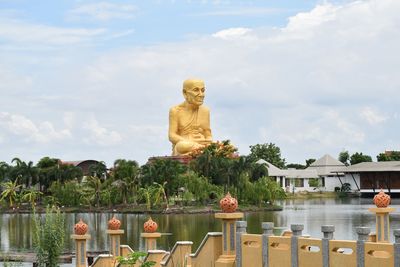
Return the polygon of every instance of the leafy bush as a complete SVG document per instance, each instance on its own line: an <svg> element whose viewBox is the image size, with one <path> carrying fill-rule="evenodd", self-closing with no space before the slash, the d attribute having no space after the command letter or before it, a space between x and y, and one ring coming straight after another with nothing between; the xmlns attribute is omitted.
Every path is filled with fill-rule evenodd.
<svg viewBox="0 0 400 267"><path fill-rule="evenodd" d="M142 264L138 266L141 267L150 267L155 265L156 263L152 261L148 262L144 262L144 258L146 257L147 253L137 251L139 252L134 252L127 255L127 257L120 256L116 257L117 262L121 265L134 266L135 266L136 263L140 263Z"/></svg>
<svg viewBox="0 0 400 267"><path fill-rule="evenodd" d="M37 216L34 210L33 223L33 241L34 247L36 251L37 262L39 267L53 267L58 266L58 259L61 254L63 250L64 245L65 227L65 221L64 214L61 213L59 208L47 206L46 213L43 219L38 215Z"/></svg>

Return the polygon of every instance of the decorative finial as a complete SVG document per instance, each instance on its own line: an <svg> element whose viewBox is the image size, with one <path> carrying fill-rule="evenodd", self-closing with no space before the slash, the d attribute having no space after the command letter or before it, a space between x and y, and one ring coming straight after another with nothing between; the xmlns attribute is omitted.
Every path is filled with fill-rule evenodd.
<svg viewBox="0 0 400 267"><path fill-rule="evenodd" d="M373 201L375 205L379 208L386 208L390 204L391 200L390 196L384 193L383 189L381 189L381 191L377 194L374 196Z"/></svg>
<svg viewBox="0 0 400 267"><path fill-rule="evenodd" d="M88 229L88 225L86 223L85 224L81 218L79 222L75 224L74 229L74 233L77 235L85 235L87 233Z"/></svg>
<svg viewBox="0 0 400 267"><path fill-rule="evenodd" d="M116 218L114 214L113 218L108 221L108 229L111 230L117 230L119 229L121 225L121 221Z"/></svg>
<svg viewBox="0 0 400 267"><path fill-rule="evenodd" d="M225 197L220 200L220 206L223 212L226 213L232 213L236 211L238 207L238 201L229 194L231 193L228 192Z"/></svg>
<svg viewBox="0 0 400 267"><path fill-rule="evenodd" d="M158 227L157 223L155 221L154 222L150 216L148 220L148 222L147 220L144 224L144 231L147 233L152 233L156 232L156 231Z"/></svg>

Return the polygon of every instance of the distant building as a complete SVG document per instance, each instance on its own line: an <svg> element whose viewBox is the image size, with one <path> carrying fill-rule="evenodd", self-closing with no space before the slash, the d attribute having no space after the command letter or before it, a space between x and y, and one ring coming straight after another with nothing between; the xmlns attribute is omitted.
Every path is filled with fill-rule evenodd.
<svg viewBox="0 0 400 267"><path fill-rule="evenodd" d="M94 160L83 160L79 161L61 161L61 164L66 165L72 165L81 168L84 176L88 176L91 175L90 170L91 166L99 164L101 162Z"/></svg>
<svg viewBox="0 0 400 267"><path fill-rule="evenodd" d="M335 191L335 187L341 188L343 184L347 183L351 185L350 186L352 191L359 191L359 177L355 176L346 175L343 171L346 167L346 165L328 154L327 154L322 157L316 161L311 164L306 170L314 170L317 172L318 176L321 180L321 182L324 186L325 190L331 192Z"/></svg>
<svg viewBox="0 0 400 267"><path fill-rule="evenodd" d="M360 191L363 196L373 195L381 189L389 193L393 193L400 194L400 161L382 161L380 162L364 162L349 166L342 171L348 175L355 176L359 176L360 186Z"/></svg>
<svg viewBox="0 0 400 267"><path fill-rule="evenodd" d="M314 162L307 169L280 169L268 162L262 159L256 162L258 163L267 165L268 175L275 178L276 180L286 191L293 192L305 191L312 192L319 190L330 192L334 192L336 188L341 188L344 183L349 183L352 191L360 191L359 183L360 184L359 176L356 174L351 175L344 172L346 165L331 156L327 154ZM315 179L319 179L317 181L318 186L315 186L311 181L315 183Z"/></svg>

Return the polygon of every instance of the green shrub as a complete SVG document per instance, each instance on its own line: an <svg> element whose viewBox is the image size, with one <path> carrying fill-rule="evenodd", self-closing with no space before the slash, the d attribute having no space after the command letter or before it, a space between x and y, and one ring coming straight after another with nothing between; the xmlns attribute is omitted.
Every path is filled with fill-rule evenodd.
<svg viewBox="0 0 400 267"><path fill-rule="evenodd" d="M38 215L37 216L34 210L33 221L33 243L35 248L38 265L40 267L54 267L58 266L58 259L61 254L63 250L64 243L65 229L65 221L64 214L62 214L58 208L48 206L46 209L46 213L43 219Z"/></svg>

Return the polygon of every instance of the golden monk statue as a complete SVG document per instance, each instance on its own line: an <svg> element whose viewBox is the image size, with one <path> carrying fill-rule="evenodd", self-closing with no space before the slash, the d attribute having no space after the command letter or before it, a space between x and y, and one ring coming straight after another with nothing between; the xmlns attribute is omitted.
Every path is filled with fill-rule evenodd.
<svg viewBox="0 0 400 267"><path fill-rule="evenodd" d="M203 106L203 102L205 94L205 90L204 81L197 79L189 79L184 81L183 86L183 93L185 100L184 102L171 108L169 114L169 139L172 143L173 147L173 155L185 155L196 149L201 148L210 143L212 140L210 125L210 113L207 107Z"/></svg>

